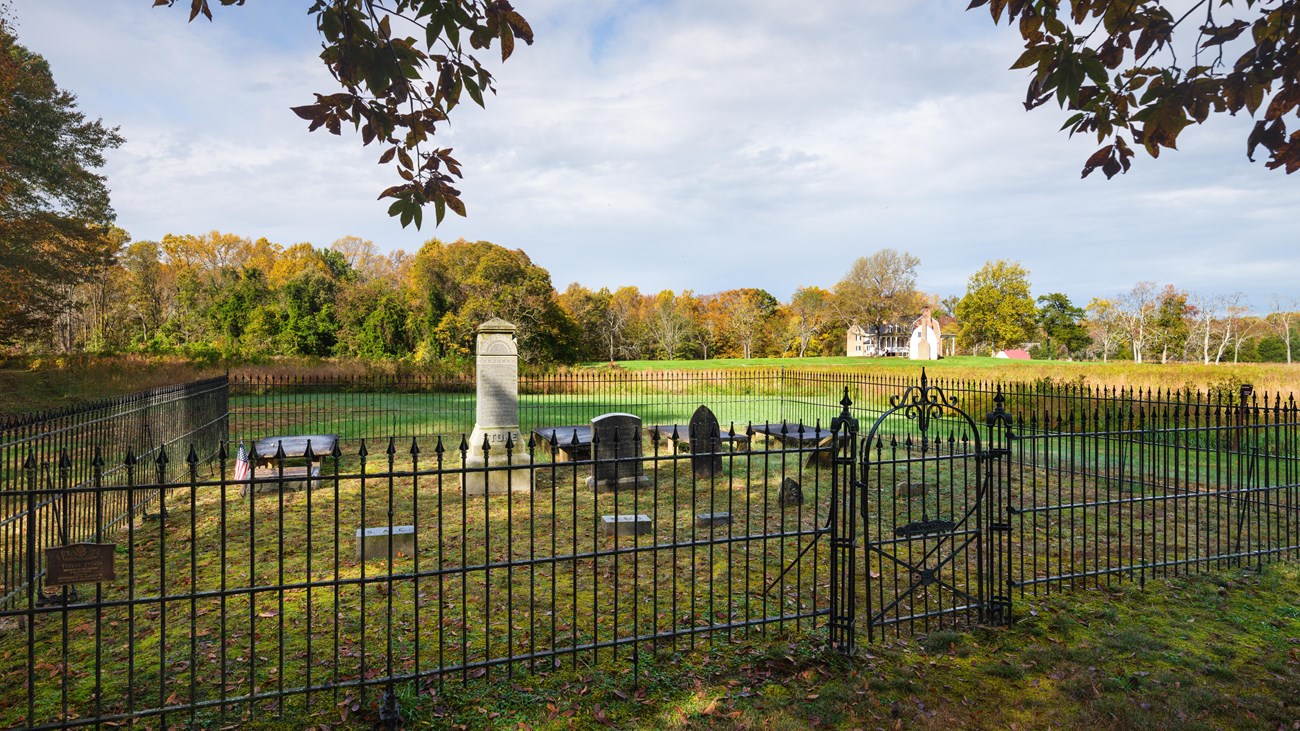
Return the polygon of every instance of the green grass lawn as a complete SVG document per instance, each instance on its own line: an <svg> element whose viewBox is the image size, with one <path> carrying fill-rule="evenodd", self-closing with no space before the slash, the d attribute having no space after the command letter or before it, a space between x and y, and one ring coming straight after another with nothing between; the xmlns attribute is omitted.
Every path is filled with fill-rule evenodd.
<svg viewBox="0 0 1300 731"><path fill-rule="evenodd" d="M0 630L0 727L23 727L44 719L120 713L315 687L315 693L237 703L168 714L165 723L210 727L286 714L332 724L340 700L353 696L364 705L377 695L354 685L360 680L421 672L434 687L522 674L540 665L578 667L687 650L718 636L814 631L823 621L827 582L826 543L796 560L827 521L829 473L797 452L767 451L724 457L723 472L710 480L694 478L689 457L676 457L647 445L649 488L595 495L583 482L591 467L571 462L541 464L532 493L463 498L458 455L445 455L442 473L419 473L408 455L377 452L363 465L352 455L317 490L240 496L238 485L181 487L166 493L167 519L138 519L116 531L119 579L104 586L101 596L84 587L77 602L93 602L64 612L38 610L29 628L8 619ZM415 525L416 551L362 563L355 555L358 526ZM603 536L600 515L650 515L653 531L637 538ZM777 488L786 476L802 482L806 504L783 508L776 503ZM726 511L733 517L729 526L701 527L696 514ZM148 716L139 723L147 729L164 725L164 717ZM427 453L417 465L424 471L437 464L437 455ZM717 632L709 627L743 622L753 627ZM29 712L26 680L30 670L34 689ZM79 514L86 504L79 499L64 509ZM345 682L337 693L320 685Z"/></svg>
<svg viewBox="0 0 1300 731"><path fill-rule="evenodd" d="M1260 573L1238 569L1150 582L1143 591L1135 584L1054 595L1019 603L1011 627L935 632L928 635L860 647L856 658L844 659L824 653L815 637L760 643L736 640L657 658L634 685L627 665L609 664L551 671L505 684L472 684L410 697L413 725L420 728L643 729L1043 729L1291 729L1300 717L1300 566L1278 563Z"/></svg>
<svg viewBox="0 0 1300 731"><path fill-rule="evenodd" d="M278 434L337 434L343 439L440 436L452 438L446 448L455 449L461 435L472 431L475 417L475 394L436 393L323 392L238 395L231 398L231 437L248 440ZM833 397L820 402L783 399L778 393L724 393L702 389L645 388L623 393L524 393L519 396L520 426L526 438L531 429L589 424L592 418L610 412L632 413L640 417L644 426L686 425L699 405L707 405L719 420L721 429L743 431L748 423L805 419L810 426L819 418L825 426L840 410Z"/></svg>
<svg viewBox="0 0 1300 731"><path fill-rule="evenodd" d="M314 491L244 497L212 487L170 492L166 521L138 520L117 540L122 580L105 588L106 608L40 612L32 628L37 654L27 656L25 627L0 626L0 726L27 725L26 675L34 667L35 719L94 712L96 682L107 711L208 701L265 692L447 667L448 675L398 683L398 696L414 727L843 728L1028 728L1058 726L1133 728L1275 727L1300 719L1281 699L1300 690L1300 619L1296 567L1271 567L1260 578L1225 559L1211 577L1166 579L1147 571L1145 592L1138 591L1132 570L1099 579L1060 580L1016 597L1012 629L939 630L864 648L858 661L842 661L823 654L824 616L726 632L704 630L716 623L810 613L825 607L829 576L825 549L794 561L811 536L775 537L779 531L811 531L826 521L828 475L800 457L760 450L728 458L723 480L696 482L686 461L650 461L655 490L596 496L580 487L585 468L573 463L542 464L533 494L461 499L457 453L446 454L443 475L410 475L407 453L392 456L397 475L355 479L362 465L353 454L344 460L339 482ZM1040 578L1123 565L1126 546L1160 545L1175 560L1231 537L1240 515L1225 496L1162 487L1129 463L1067 481L1043 463L1017 468L1010 489L1062 509L1015 518L1014 541L1036 545L1014 575ZM879 454L887 460L860 476L871 500L859 540L891 537L893 527L916 519L954 516L969 500L970 460L918 460L920 446L902 439ZM377 688L346 687L200 710L193 721L201 726L245 721L253 728L364 727L376 718ZM417 554L363 563L354 559L356 526L415 523ZM896 545L857 569L878 587L911 581L895 559L911 565L935 544L923 540ZM655 533L639 540L601 538L596 516L618 513L652 514ZM788 474L804 482L810 504L794 512L774 507L775 486ZM567 653L563 649L675 630L700 630L682 638ZM893 614L951 606L952 596L930 588L903 600ZM695 513L731 511L736 521L721 534L695 526ZM369 475L390 469L389 456L376 445L364 468ZM540 652L539 659L488 668L481 662ZM860 592L859 631L879 603ZM1229 463L1205 463L1197 479L1216 480ZM1041 454L1054 460L1072 451L1067 438ZM190 724L188 710L169 713L167 724ZM917 495L899 494L898 484L929 484ZM949 565L949 578L965 571L973 555ZM424 450L419 464L426 469L438 459ZM154 715L137 724L152 729L163 720Z"/></svg>

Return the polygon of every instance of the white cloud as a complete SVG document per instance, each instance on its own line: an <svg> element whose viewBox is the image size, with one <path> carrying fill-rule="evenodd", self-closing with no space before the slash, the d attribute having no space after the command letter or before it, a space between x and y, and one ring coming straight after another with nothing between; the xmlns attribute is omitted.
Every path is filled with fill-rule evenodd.
<svg viewBox="0 0 1300 731"><path fill-rule="evenodd" d="M1064 114L1052 109L1023 112L1023 73L1005 71L1020 49L1014 32L955 2L820 2L793 12L785 0L536 2L521 8L537 32L537 43L495 68L499 91L484 110L461 106L439 144L452 144L468 175L462 186L471 218L404 232L374 197L391 179L354 135L312 134L286 109L332 83L316 58L318 42L302 9L267 4L220 10L215 23L185 24L182 9L149 9L146 3L22 0L17 6L22 41L51 58L58 82L78 92L89 112L121 125L130 142L110 160L109 177L122 225L139 237L215 228L287 242L310 240L320 245L348 233L411 250L427 237L486 239L525 250L564 284L706 290L758 285L785 299L799 285L832 285L856 257L888 245L920 255L922 287L944 294L961 291L966 277L989 258L1016 258L1031 270L1036 292L1064 291L1079 301L1124 290L1144 278L1204 291L1300 292L1287 274L1298 263L1290 245L1292 215L1300 198L1294 179L1246 162L1242 153L1249 120L1222 120L1184 133L1183 150L1137 160L1127 177L1079 180L1078 171L1096 142L1056 132Z"/></svg>

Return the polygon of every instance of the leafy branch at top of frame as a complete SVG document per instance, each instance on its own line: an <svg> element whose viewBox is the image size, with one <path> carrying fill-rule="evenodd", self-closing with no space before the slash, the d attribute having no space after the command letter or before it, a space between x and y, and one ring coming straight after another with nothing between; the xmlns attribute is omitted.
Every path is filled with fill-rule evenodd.
<svg viewBox="0 0 1300 731"><path fill-rule="evenodd" d="M498 44L503 62L513 54L518 39L531 46L534 31L507 0L315 0L308 9L323 40L320 57L343 90L335 93L315 94L315 102L291 108L294 113L309 122L309 131L324 128L337 136L346 122L361 134L363 146L377 143L383 150L377 162L394 165L401 182L380 192L379 199L392 199L388 214L399 218L402 226L422 224L424 206L432 202L438 224L448 209L463 217L467 212L454 183L464 175L451 149L430 144L438 125L449 121L449 115L465 95L482 107L485 93L495 94L494 78L474 54ZM190 0L190 21L202 16L212 20L211 0ZM218 0L224 6L242 6L246 0ZM154 0L154 5L174 5L178 0ZM412 29L418 30L420 37L402 34Z"/></svg>
<svg viewBox="0 0 1300 731"><path fill-rule="evenodd" d="M1176 18L1164 0L972 0L967 9L987 6L993 20L1017 26L1026 48L1011 68L1032 70L1024 105L1029 110L1053 100L1072 113L1061 128L1074 133L1095 133L1100 146L1084 163L1083 178L1099 167L1108 178L1129 169L1134 152L1128 140L1158 158L1161 148L1176 149L1179 134L1193 123L1202 124L1212 112L1234 115L1244 109L1253 117L1263 109L1247 139L1248 160L1261 145L1270 155L1265 167L1293 172L1300 169L1300 130L1288 133L1288 117L1300 118L1300 0L1200 0ZM1189 68L1179 66L1178 43L1191 47ZM1230 44L1240 52L1232 64L1225 63L1225 48ZM1188 44L1193 18L1200 21L1194 41ZM1215 54L1203 60L1202 52Z"/></svg>

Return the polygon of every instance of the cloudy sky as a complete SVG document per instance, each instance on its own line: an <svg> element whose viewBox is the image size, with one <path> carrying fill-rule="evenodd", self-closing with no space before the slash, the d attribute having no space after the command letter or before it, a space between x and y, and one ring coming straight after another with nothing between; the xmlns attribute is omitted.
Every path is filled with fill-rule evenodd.
<svg viewBox="0 0 1300 731"><path fill-rule="evenodd" d="M1035 294L1064 291L1078 303L1124 291L1143 279L1207 294L1243 291L1261 309L1273 293L1300 298L1296 225L1300 180L1244 158L1249 118L1223 118L1183 132L1179 152L1139 158L1127 176L1079 178L1079 170L1096 142L1056 132L1067 115L1051 106L1024 112L1024 72L1006 70L1022 48L1013 29L993 26L985 11L963 12L968 0L848 0L793 4L785 0L516 0L538 37L497 70L498 94L482 111L467 101L441 136L462 163L469 217L404 231L375 196L396 179L353 134L309 133L289 108L332 90L306 0L252 0L243 8L215 8L215 22L186 23L188 2L153 10L149 0L16 0L19 41L50 59L57 83L78 95L83 110L121 128L127 144L111 154L106 171L120 225L138 239L213 230L323 246L346 234L368 238L382 249L416 250L429 237L480 239L523 250L552 273L554 284L708 291L761 286L784 301L800 285L832 286L858 257L889 246L920 256L920 288L941 295L961 293L970 274L991 258L1017 259L1029 270Z"/></svg>

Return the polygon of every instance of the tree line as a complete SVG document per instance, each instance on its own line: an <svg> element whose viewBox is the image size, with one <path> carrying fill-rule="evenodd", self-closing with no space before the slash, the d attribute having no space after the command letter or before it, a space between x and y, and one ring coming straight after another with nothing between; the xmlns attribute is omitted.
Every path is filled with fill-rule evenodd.
<svg viewBox="0 0 1300 731"><path fill-rule="evenodd" d="M10 342L34 351L180 354L203 359L251 359L279 355L352 357L370 360L407 359L418 363L463 361L472 355L477 324L496 316L518 324L521 355L537 365L630 360L844 356L846 330L854 322L872 333L906 336L923 308L930 307L961 353L989 355L999 349L1027 347L1037 358L1112 359L1221 362L1290 360L1294 314L1277 299L1266 316L1248 312L1242 295L1208 296L1143 281L1124 293L1076 306L1064 292L1032 296L1028 272L1016 262L990 261L970 277L964 294L941 297L916 288L920 258L889 247L858 259L832 287L800 286L786 303L759 287L700 294L690 291L643 292L633 286L592 289L576 282L557 292L547 271L522 252L485 241L431 239L416 252L381 252L373 242L348 235L323 248L304 243L285 245L218 232L164 236L160 241L131 241L125 232L113 230L118 249L86 265L83 280L63 287L45 327L10 333Z"/></svg>
<svg viewBox="0 0 1300 731"><path fill-rule="evenodd" d="M523 252L484 242L430 240L416 254L383 254L370 242L347 236L322 249L306 243L287 245L221 233L167 235L160 241L136 241L116 227L103 175L104 152L123 143L118 131L80 113L74 96L56 85L44 58L19 44L5 6L0 3L0 290L0 346L36 351L180 353L200 357L250 358L270 355L349 356L367 359L408 358L418 362L452 361L471 355L476 324L496 315L519 324L521 354L539 364L602 360L844 355L845 331L852 322L878 334L905 334L922 307L931 307L962 353L989 354L1001 348L1026 347L1040 357L1219 362L1261 360L1291 362L1296 302L1272 298L1266 314L1251 312L1243 294L1205 294L1147 281L1079 308L1064 292L1032 296L1028 272L1016 262L992 261L971 276L964 294L941 297L916 289L917 256L887 248L858 259L834 287L801 286L785 304L761 288L742 288L707 294L669 291L643 293L634 287L593 290L576 283L557 294L547 273ZM503 3L460 21L508 44L525 28ZM459 172L441 149L420 166L437 187ZM406 221L419 213L408 192L392 196L411 205L393 212ZM451 73L488 83L474 62ZM331 128L329 103L308 115ZM453 207L456 190L430 199ZM190 15L207 14L204 0L193 1Z"/></svg>

